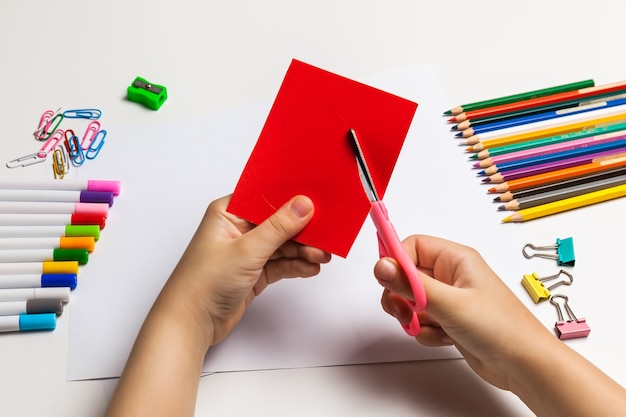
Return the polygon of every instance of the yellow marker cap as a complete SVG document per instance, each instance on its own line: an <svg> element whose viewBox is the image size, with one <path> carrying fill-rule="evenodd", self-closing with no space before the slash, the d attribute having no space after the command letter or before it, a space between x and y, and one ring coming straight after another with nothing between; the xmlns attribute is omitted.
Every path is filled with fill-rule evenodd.
<svg viewBox="0 0 626 417"><path fill-rule="evenodd" d="M78 274L79 265L77 261L44 261L42 268L42 274Z"/></svg>

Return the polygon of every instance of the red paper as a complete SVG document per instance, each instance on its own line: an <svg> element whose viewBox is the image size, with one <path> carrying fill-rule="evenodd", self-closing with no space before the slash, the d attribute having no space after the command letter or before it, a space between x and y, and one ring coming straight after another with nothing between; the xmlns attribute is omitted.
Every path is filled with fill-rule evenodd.
<svg viewBox="0 0 626 417"><path fill-rule="evenodd" d="M234 191L228 211L258 225L295 195L302 194L311 198L315 206L315 214L308 226L295 238L298 242L319 248L340 256L346 257L369 211L370 203L365 193L359 176L357 164L348 136L348 128L353 128L357 134L380 199L384 194L417 106L416 103L293 59L256 144Z"/></svg>

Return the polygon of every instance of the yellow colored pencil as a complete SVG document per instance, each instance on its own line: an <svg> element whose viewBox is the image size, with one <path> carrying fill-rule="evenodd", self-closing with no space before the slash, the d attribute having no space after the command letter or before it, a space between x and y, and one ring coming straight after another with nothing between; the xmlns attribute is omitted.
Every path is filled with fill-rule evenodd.
<svg viewBox="0 0 626 417"><path fill-rule="evenodd" d="M529 208L521 210L503 219L502 223L517 222L522 222L539 218L566 211L626 196L626 184L616 186L593 192Z"/></svg>

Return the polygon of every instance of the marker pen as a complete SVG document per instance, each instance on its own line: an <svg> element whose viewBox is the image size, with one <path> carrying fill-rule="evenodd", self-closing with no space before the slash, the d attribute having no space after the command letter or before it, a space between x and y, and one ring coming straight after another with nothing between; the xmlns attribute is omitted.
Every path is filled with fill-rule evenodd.
<svg viewBox="0 0 626 417"><path fill-rule="evenodd" d="M71 289L75 289L77 285L77 274L17 274L15 275L0 275L0 289L25 288L43 288L66 287Z"/></svg>
<svg viewBox="0 0 626 417"><path fill-rule="evenodd" d="M59 315L63 313L63 301L60 299L37 299L33 300L9 301L0 302L0 316L18 315L27 313L29 314L52 313Z"/></svg>
<svg viewBox="0 0 626 417"><path fill-rule="evenodd" d="M90 214L0 214L0 226L42 226L65 225L69 224L76 225L97 225L103 230L107 219L103 216Z"/></svg>
<svg viewBox="0 0 626 417"><path fill-rule="evenodd" d="M66 249L56 248L54 249L34 249L0 250L0 263L38 262L51 261L77 261L81 266L87 263L90 255L86 249Z"/></svg>
<svg viewBox="0 0 626 417"><path fill-rule="evenodd" d="M93 236L75 237L63 237L24 237L6 238L0 237L0 250L31 249L52 249L56 248L67 249L84 249L91 253L95 247L95 240Z"/></svg>
<svg viewBox="0 0 626 417"><path fill-rule="evenodd" d="M71 288L63 287L46 287L44 288L24 288L0 289L0 302L7 301L24 301L40 299L59 299L64 303L69 302Z"/></svg>
<svg viewBox="0 0 626 417"><path fill-rule="evenodd" d="M14 190L0 189L0 201L31 202L73 202L96 203L106 203L110 206L113 204L114 196L112 192L94 191L76 191L54 190Z"/></svg>
<svg viewBox="0 0 626 417"><path fill-rule="evenodd" d="M46 262L0 263L0 275L31 274L78 274L79 266L78 261L44 261Z"/></svg>
<svg viewBox="0 0 626 417"><path fill-rule="evenodd" d="M0 332L12 332L35 331L54 330L56 327L56 314L52 313L43 313L41 314L24 314L9 316L0 316Z"/></svg>
<svg viewBox="0 0 626 417"><path fill-rule="evenodd" d="M59 190L82 191L86 190L91 191L96 191L111 192L115 196L119 195L121 187L121 182L113 180L89 180L73 179L67 178L62 181L56 180L27 179L22 178L17 179L0 179L0 189L45 190Z"/></svg>
<svg viewBox="0 0 626 417"><path fill-rule="evenodd" d="M100 237L100 229L99 225L76 225L66 224L68 225L34 226L0 226L0 238L44 237L86 237L91 236L97 241Z"/></svg>
<svg viewBox="0 0 626 417"><path fill-rule="evenodd" d="M60 202L43 202L31 201L25 202L19 201L0 201L0 213L17 214L93 214L108 217L109 207L108 203Z"/></svg>

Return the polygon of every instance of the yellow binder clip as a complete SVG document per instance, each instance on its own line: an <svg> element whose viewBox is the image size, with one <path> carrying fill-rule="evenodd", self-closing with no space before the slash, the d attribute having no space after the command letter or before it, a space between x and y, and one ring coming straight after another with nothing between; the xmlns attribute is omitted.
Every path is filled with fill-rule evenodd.
<svg viewBox="0 0 626 417"><path fill-rule="evenodd" d="M542 301L544 301L550 298L550 290L561 285L571 285L573 281L573 276L568 272L562 269L558 273L550 276L541 278L534 272L531 274L524 274L521 283L536 304ZM549 281L557 278L562 274L567 277L547 287L544 284L545 281Z"/></svg>

